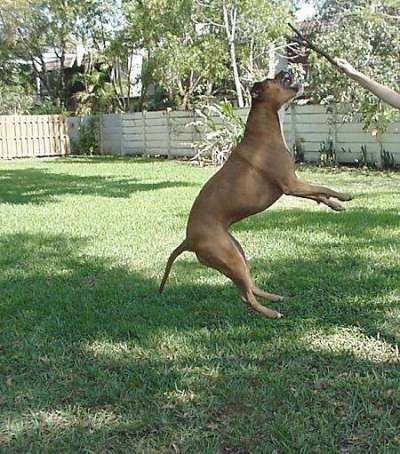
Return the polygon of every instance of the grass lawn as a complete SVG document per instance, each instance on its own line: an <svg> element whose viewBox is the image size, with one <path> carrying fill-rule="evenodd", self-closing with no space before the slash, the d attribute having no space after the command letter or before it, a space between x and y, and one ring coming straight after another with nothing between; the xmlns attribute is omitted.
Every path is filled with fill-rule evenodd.
<svg viewBox="0 0 400 454"><path fill-rule="evenodd" d="M400 174L350 171L330 173L315 169L301 170L302 177L355 195L344 213L335 213L312 202L285 197L271 209L235 226L233 232L245 249L258 286L289 297L283 303L268 303L286 316L273 322L247 310L233 285L221 275L198 264L194 256L186 252L175 263L164 294L159 297L157 289L168 255L183 237L188 212L200 186L216 169L192 167L179 162L97 158L72 158L61 160L0 162L0 453L343 453L400 453L400 304Z"/></svg>

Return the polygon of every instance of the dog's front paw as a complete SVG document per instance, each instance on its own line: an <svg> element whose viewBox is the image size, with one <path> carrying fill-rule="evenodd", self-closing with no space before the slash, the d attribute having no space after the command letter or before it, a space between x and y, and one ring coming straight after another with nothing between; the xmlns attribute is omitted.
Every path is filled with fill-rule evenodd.
<svg viewBox="0 0 400 454"><path fill-rule="evenodd" d="M345 207L344 207L340 204L339 203L332 200L330 200L328 205L332 210L340 212L343 211L345 211Z"/></svg>

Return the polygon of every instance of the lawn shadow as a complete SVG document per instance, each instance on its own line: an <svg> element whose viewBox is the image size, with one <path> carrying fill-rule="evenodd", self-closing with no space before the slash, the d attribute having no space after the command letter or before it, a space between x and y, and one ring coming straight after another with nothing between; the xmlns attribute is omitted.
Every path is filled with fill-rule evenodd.
<svg viewBox="0 0 400 454"><path fill-rule="evenodd" d="M40 204L51 201L56 201L58 197L66 195L96 195L104 197L125 198L136 192L157 190L168 188L193 186L193 184L183 181L141 182L135 178L130 178L95 176L81 176L62 173L53 173L46 170L31 168L24 169L0 170L0 203L24 204L29 203Z"/></svg>
<svg viewBox="0 0 400 454"><path fill-rule="evenodd" d="M157 162L157 164L169 161L167 157L160 157L156 159L149 157L137 155L125 155L121 156L109 155L97 155L93 156L87 155L69 155L68 157L64 157L52 160L50 164L76 164L89 163L94 165L97 164L123 163L138 164L154 163Z"/></svg>
<svg viewBox="0 0 400 454"><path fill-rule="evenodd" d="M288 317L276 323L246 311L232 285L211 286L199 279L194 262L177 261L174 270L176 278L169 282L164 295L157 295L157 283L143 273L115 265L108 259L84 255L85 239L57 235L21 234L0 237L0 309L1 371L5 379L0 383L2 420L17 420L15 435L2 441L8 452L25 452L45 445L49 452L80 452L89 448L96 452L148 450L161 446L167 451L173 444L190 452L249 452L260 446L273 449L301 446L315 449L354 443L353 435L362 436L372 423L376 429L372 440L357 441L363 448L392 439L396 417L388 412L395 395L389 393L398 374L398 366L391 361L375 363L345 351L341 354L310 348L306 335L311 330L329 333L337 326L354 327L372 336L385 316L382 307L358 303L352 299L357 293L356 285L345 285L347 260L330 264L331 256L321 250L320 260L286 261L275 262L265 277L278 288L298 289L305 285L302 296L308 301L282 304ZM390 288L372 275L364 275L359 283L366 292L373 288L377 296ZM318 426L328 421L340 435L323 441ZM321 263L336 275L320 285L315 276L320 275ZM254 260L251 265L259 270L265 266L265 260ZM364 266L366 258L355 257L354 266ZM179 348L167 339L181 339ZM297 433L305 433L303 441L295 439ZM381 333L388 342L395 337ZM322 294L332 296L324 302ZM364 410L367 401L371 411ZM353 434L345 428L351 425ZM380 419L383 410L386 419Z"/></svg>
<svg viewBox="0 0 400 454"><path fill-rule="evenodd" d="M300 229L306 229L311 235L313 231L322 229L326 232L331 233L336 236L343 236L361 238L369 241L370 239L375 240L375 238L371 238L371 231L381 228L386 229L385 239L390 240L390 227L397 228L400 222L400 215L398 210L394 209L382 209L352 208L342 213L336 213L329 211L309 211L298 209L269 210L252 217L248 218L233 226L232 232L249 231L264 231L268 234L277 231L282 231ZM393 241L400 242L398 238L392 237Z"/></svg>

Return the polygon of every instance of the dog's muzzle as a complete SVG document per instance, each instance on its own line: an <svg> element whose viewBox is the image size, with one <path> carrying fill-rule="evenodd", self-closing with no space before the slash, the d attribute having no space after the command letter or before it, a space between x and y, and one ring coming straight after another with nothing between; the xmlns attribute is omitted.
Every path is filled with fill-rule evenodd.
<svg viewBox="0 0 400 454"><path fill-rule="evenodd" d="M298 91L303 89L302 85L294 80L293 75L290 73L286 71L282 71L276 75L276 78L280 79L280 81L283 87L287 89L292 89L298 92Z"/></svg>

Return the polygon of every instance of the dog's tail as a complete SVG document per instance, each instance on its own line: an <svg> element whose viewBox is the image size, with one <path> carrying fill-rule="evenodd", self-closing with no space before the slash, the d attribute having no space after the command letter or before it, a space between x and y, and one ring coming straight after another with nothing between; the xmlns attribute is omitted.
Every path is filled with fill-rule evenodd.
<svg viewBox="0 0 400 454"><path fill-rule="evenodd" d="M165 284L170 272L173 263L178 256L185 251L188 250L186 238L171 254L167 262L166 268L159 289L159 293L161 294L164 288Z"/></svg>

